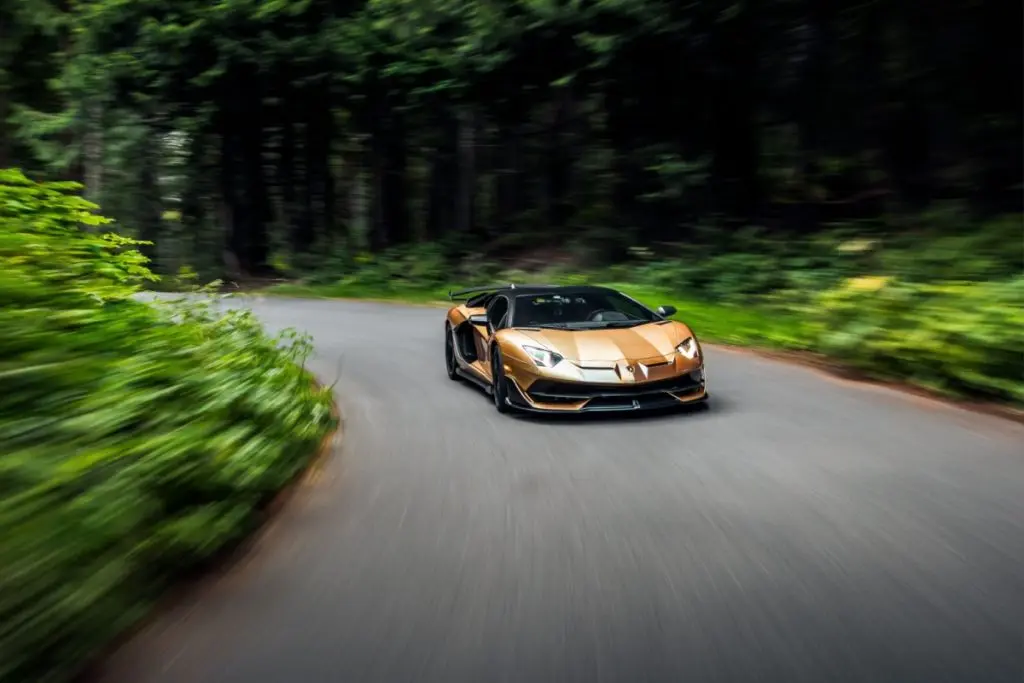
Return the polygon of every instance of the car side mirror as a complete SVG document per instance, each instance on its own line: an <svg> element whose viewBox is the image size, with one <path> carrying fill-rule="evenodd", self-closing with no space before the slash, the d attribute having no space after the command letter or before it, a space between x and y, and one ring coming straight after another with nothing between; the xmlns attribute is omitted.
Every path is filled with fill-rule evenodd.
<svg viewBox="0 0 1024 683"><path fill-rule="evenodd" d="M489 322L486 314L477 314L469 316L468 320L470 324L478 326L489 327Z"/></svg>
<svg viewBox="0 0 1024 683"><path fill-rule="evenodd" d="M676 314L677 310L675 306L669 305L665 305L657 307L656 311L659 315L666 318Z"/></svg>

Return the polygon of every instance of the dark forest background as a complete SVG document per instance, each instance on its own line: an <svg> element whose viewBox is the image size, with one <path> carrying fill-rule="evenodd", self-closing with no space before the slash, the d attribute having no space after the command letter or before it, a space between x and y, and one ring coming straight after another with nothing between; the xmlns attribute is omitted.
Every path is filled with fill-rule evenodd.
<svg viewBox="0 0 1024 683"><path fill-rule="evenodd" d="M1022 208L1022 11L1019 3L984 0L897 1L719 0L691 2L652 0L370 0L223 0L8 0L0 13L0 167L18 166L32 177L74 179L130 234L156 243L148 250L157 272L172 273L185 265L210 278L308 273L330 259L339 274L355 267L359 257L415 243L438 244L443 261L573 253L588 264L622 261L637 247L668 253L673 244L712 240L751 225L781 239L800 240L838 223L854 222L892 232L943 221L967 232Z"/></svg>

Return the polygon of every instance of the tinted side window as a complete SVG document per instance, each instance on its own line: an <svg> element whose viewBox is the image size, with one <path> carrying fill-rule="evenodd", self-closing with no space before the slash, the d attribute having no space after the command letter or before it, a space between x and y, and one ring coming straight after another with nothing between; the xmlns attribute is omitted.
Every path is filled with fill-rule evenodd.
<svg viewBox="0 0 1024 683"><path fill-rule="evenodd" d="M492 303L487 312L488 320L495 329L501 329L508 322L503 319L508 310L508 300L504 297L497 297Z"/></svg>

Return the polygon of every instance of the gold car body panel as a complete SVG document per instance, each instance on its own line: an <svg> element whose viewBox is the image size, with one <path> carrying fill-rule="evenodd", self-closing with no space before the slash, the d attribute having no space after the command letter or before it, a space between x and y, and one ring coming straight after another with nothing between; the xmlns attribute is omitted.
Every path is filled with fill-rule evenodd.
<svg viewBox="0 0 1024 683"><path fill-rule="evenodd" d="M640 393L649 385L656 387L661 383L703 369L703 351L697 339L698 354L690 360L677 351L678 345L694 334L688 326L678 321L664 320L628 328L570 330L521 327L498 330L492 337L486 327L474 325L474 344L478 359L462 366L487 385L491 383L490 348L495 343L501 351L505 375L515 386L521 398L533 409L557 412L574 412L582 410L592 399L573 401L566 399L555 403L536 400L528 393L537 381L549 380L570 385L617 388L633 387ZM563 360L551 368L538 366L524 350L524 345L545 349L561 355ZM449 309L447 319L453 330L471 316L485 313L486 309L459 305ZM672 397L683 404L706 398L705 382L701 381L698 387L679 392L652 390Z"/></svg>

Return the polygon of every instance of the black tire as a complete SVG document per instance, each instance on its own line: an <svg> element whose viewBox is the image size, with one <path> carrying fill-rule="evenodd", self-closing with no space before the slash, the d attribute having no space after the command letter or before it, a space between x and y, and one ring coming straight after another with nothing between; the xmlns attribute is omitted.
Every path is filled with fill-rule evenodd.
<svg viewBox="0 0 1024 683"><path fill-rule="evenodd" d="M491 362L492 376L492 395L496 410L500 413L507 413L511 410L507 402L508 392L508 381L505 377L503 371L503 364L500 349L497 346L493 347Z"/></svg>
<svg viewBox="0 0 1024 683"><path fill-rule="evenodd" d="M454 334L449 324L445 324L445 362L447 375L450 380L458 380L457 363L455 358L454 341Z"/></svg>

